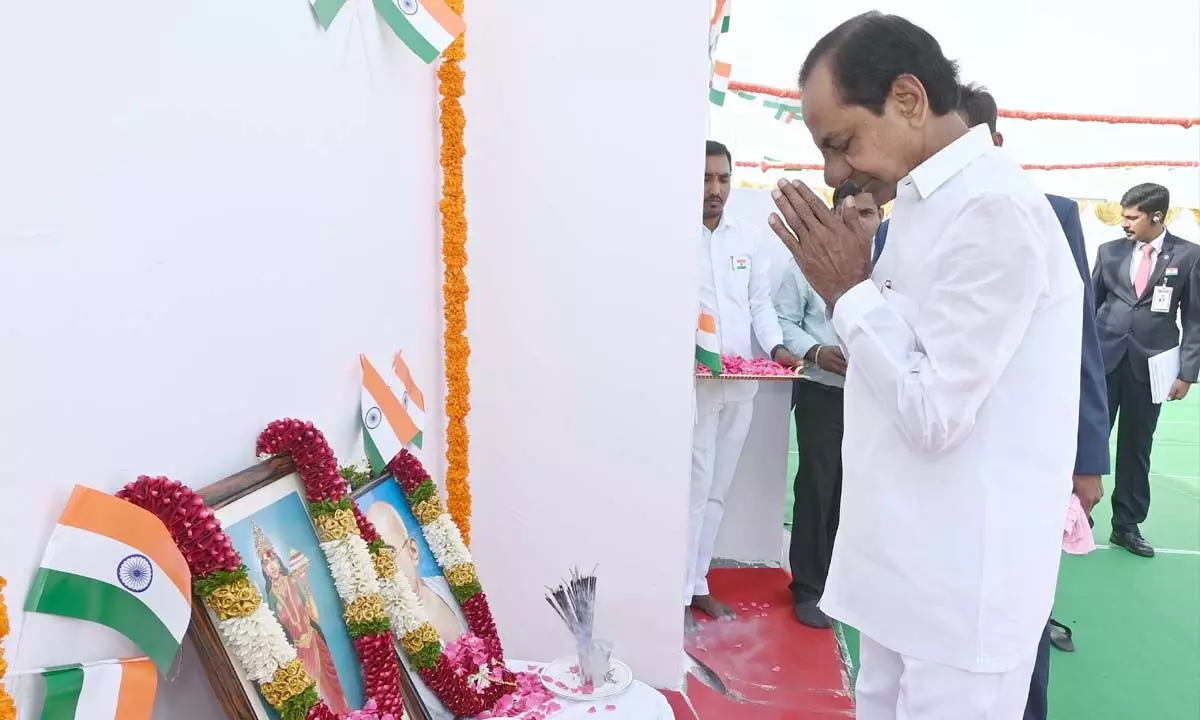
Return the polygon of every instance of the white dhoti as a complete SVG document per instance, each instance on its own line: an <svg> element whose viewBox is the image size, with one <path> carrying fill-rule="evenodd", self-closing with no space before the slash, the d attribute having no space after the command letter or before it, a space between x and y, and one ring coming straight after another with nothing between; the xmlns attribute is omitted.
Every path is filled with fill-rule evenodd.
<svg viewBox="0 0 1200 720"><path fill-rule="evenodd" d="M684 605L690 605L693 596L709 595L707 576L724 510L725 497L732 483L752 419L753 400L758 384L752 381L732 381L705 380L696 382L696 423L694 428L689 513L689 532L685 571Z"/></svg>
<svg viewBox="0 0 1200 720"><path fill-rule="evenodd" d="M1024 715L1035 658L1033 652L1013 670L991 673L971 672L946 665L919 660L899 654L862 635L860 643L860 668L855 687L857 720L1021 720Z"/></svg>

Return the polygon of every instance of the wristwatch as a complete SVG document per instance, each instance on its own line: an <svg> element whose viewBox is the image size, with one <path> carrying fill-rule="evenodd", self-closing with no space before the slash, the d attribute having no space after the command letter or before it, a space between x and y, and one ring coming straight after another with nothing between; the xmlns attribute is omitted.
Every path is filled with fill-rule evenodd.
<svg viewBox="0 0 1200 720"><path fill-rule="evenodd" d="M770 354L770 358L771 358L773 362L778 351L782 349L785 350L787 349L785 344L779 344L771 350Z"/></svg>

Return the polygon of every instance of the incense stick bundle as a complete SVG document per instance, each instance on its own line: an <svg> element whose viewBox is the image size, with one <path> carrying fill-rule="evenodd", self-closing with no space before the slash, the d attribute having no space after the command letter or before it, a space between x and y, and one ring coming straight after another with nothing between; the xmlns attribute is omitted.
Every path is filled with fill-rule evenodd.
<svg viewBox="0 0 1200 720"><path fill-rule="evenodd" d="M596 589L597 580L594 574L582 575L578 569L574 569L569 579L560 584L556 589L547 588L546 600L563 621L578 643L584 645L590 643L594 629Z"/></svg>

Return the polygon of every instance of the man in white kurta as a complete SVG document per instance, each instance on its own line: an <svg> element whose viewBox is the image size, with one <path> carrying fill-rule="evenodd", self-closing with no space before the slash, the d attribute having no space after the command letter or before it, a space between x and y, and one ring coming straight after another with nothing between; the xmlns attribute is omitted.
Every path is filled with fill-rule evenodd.
<svg viewBox="0 0 1200 720"><path fill-rule="evenodd" d="M792 234L776 216L770 220L817 291L826 298L849 361L845 392L844 479L841 522L821 609L863 633L856 699L858 720L1019 720L1024 710L1036 648L1052 603L1075 454L1079 385L1082 282L1050 203L981 125L970 132L954 112L957 96L955 71L931 36L905 20L875 13L855 18L816 46L801 73L805 121L826 156L826 181L853 177L882 200L895 191L887 249L870 272L869 245L852 210L835 218L807 188L784 186L774 193ZM881 69L892 73L859 86L857 101L845 102L856 73Z"/></svg>
<svg viewBox="0 0 1200 720"><path fill-rule="evenodd" d="M782 334L773 305L766 257L758 252L765 233L762 228L726 219L724 209L729 194L732 170L730 154L723 144L707 142L703 220L696 243L700 310L714 316L721 354L752 358L752 334L775 360L789 366L795 363L783 344ZM733 611L710 596L707 578L724 509L724 499L732 483L750 425L757 383L753 381L701 380L696 383L696 422L693 441L688 548L684 594L685 624L691 622L690 606L717 618L730 617Z"/></svg>

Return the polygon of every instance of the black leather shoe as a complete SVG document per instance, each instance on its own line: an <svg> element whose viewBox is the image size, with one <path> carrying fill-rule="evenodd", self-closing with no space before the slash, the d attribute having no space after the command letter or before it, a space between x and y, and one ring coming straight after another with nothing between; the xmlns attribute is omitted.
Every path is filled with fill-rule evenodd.
<svg viewBox="0 0 1200 720"><path fill-rule="evenodd" d="M1075 652L1076 648L1073 641L1071 629L1063 624L1051 619L1050 624L1050 643L1057 649L1064 652Z"/></svg>
<svg viewBox="0 0 1200 720"><path fill-rule="evenodd" d="M1132 553L1141 557L1150 558L1154 557L1156 551L1144 538L1141 534L1139 529L1134 528L1127 531L1120 531L1114 530L1110 538L1110 543L1115 546L1123 547Z"/></svg>
<svg viewBox="0 0 1200 720"><path fill-rule="evenodd" d="M806 626L817 629L828 629L832 627L832 622L828 616L818 607L817 601L798 602L794 606L794 611L796 616L800 623Z"/></svg>

